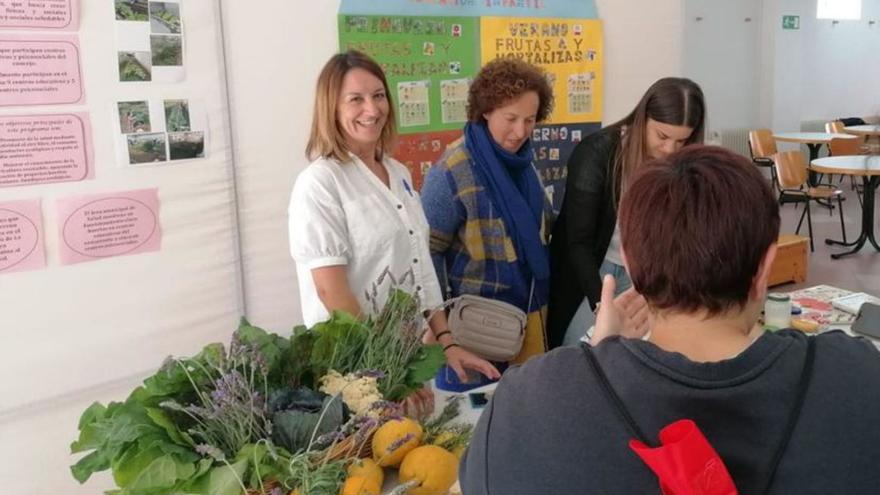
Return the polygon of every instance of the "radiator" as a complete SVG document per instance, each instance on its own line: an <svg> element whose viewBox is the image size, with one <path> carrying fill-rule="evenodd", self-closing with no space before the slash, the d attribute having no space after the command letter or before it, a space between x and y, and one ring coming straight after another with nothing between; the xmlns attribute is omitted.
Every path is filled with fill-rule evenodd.
<svg viewBox="0 0 880 495"><path fill-rule="evenodd" d="M726 129L712 132L710 139L723 147L749 158L751 158L749 143L749 129L740 128L738 129Z"/></svg>

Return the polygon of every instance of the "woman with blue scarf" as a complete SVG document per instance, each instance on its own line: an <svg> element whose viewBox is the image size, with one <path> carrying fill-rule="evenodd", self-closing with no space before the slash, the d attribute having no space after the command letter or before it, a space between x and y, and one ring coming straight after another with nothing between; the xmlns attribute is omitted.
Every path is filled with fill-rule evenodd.
<svg viewBox="0 0 880 495"><path fill-rule="evenodd" d="M465 294L478 295L512 304L528 314L527 329L521 352L512 362L521 362L546 350L545 321L549 287L549 266L547 245L552 209L532 161L531 133L536 124L549 116L553 100L552 91L542 70L517 59L497 59L485 65L470 86L468 102L468 121L462 138L450 144L442 157L428 172L421 192L423 206L430 228L430 250L440 283L450 298Z"/></svg>

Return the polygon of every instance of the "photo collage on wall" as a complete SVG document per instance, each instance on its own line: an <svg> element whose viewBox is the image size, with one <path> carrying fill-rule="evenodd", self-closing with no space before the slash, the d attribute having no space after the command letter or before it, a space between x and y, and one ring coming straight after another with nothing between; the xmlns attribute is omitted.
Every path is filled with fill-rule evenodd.
<svg viewBox="0 0 880 495"><path fill-rule="evenodd" d="M118 65L119 81L124 82L176 82L184 79L184 41L180 1L114 0L117 32Z"/></svg>
<svg viewBox="0 0 880 495"><path fill-rule="evenodd" d="M185 99L165 99L161 100L120 101L116 105L117 119L119 126L118 162L125 165L158 164L172 161L205 158L206 130L205 113L199 102Z"/></svg>

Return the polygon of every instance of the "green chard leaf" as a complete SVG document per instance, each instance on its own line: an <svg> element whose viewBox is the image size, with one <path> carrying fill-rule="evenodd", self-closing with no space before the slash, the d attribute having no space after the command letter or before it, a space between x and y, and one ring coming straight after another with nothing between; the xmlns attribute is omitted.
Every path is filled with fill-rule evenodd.
<svg viewBox="0 0 880 495"><path fill-rule="evenodd" d="M423 383L434 378L438 371L446 362L445 355L441 345L437 344L423 345L418 351L408 365L408 369L406 377L406 384L410 386L421 387Z"/></svg>

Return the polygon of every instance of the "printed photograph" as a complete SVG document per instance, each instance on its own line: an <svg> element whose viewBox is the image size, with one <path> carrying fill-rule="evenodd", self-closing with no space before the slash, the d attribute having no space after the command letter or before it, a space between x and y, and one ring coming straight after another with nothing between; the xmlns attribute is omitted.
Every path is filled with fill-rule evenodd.
<svg viewBox="0 0 880 495"><path fill-rule="evenodd" d="M179 133L169 133L169 145L170 159L174 160L204 158L204 132L183 132Z"/></svg>
<svg viewBox="0 0 880 495"><path fill-rule="evenodd" d="M119 79L123 82L140 81L150 81L152 68L151 61L151 52L118 52Z"/></svg>
<svg viewBox="0 0 880 495"><path fill-rule="evenodd" d="M121 131L124 134L150 132L151 128L148 104L146 101L133 101L131 102L118 102L118 109Z"/></svg>
<svg viewBox="0 0 880 495"><path fill-rule="evenodd" d="M153 133L151 134L131 134L126 136L129 154L129 164L135 164L167 161L166 150L166 135L163 133Z"/></svg>
<svg viewBox="0 0 880 495"><path fill-rule="evenodd" d="M166 132L172 132L191 131L190 117L187 100L165 100L164 104L166 124Z"/></svg>
<svg viewBox="0 0 880 495"><path fill-rule="evenodd" d="M182 36L178 35L151 35L152 64L155 66L179 66L183 65L182 41Z"/></svg>
<svg viewBox="0 0 880 495"><path fill-rule="evenodd" d="M147 0L115 0L115 6L116 20L125 21L148 21L149 17L148 2Z"/></svg>
<svg viewBox="0 0 880 495"><path fill-rule="evenodd" d="M181 23L178 3L162 2L150 2L149 7L150 23L152 32L162 34L181 34Z"/></svg>

